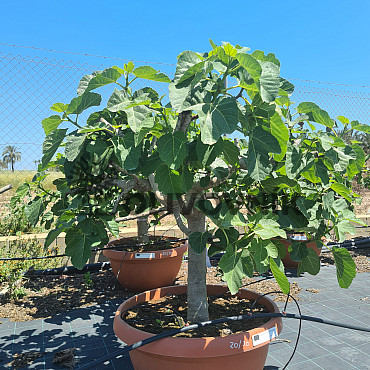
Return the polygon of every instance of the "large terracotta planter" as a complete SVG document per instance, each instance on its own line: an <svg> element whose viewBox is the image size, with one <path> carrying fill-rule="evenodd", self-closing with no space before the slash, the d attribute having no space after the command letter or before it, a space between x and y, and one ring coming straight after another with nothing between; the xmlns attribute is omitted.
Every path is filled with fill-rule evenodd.
<svg viewBox="0 0 370 370"><path fill-rule="evenodd" d="M109 258L114 275L118 276L118 280L121 286L126 289L137 292L153 289L165 286L172 285L180 269L182 261L183 255L188 249L188 244L185 243L181 245L170 249L141 253L116 250L104 250L103 254ZM110 246L119 244L120 240L116 240L107 244ZM177 239L173 238L174 242Z"/></svg>
<svg viewBox="0 0 370 370"><path fill-rule="evenodd" d="M129 353L135 370L213 370L258 370L263 369L267 355L269 342L282 331L282 318L272 318L263 326L244 332L224 337L184 338L180 337L172 338L165 338L134 350ZM154 299L158 299L166 295L175 294L186 294L187 286L179 285L145 292L132 297L120 305L114 319L114 331L118 338L129 345L152 336L152 334L134 328L121 319L121 312L138 304ZM271 312L280 312L276 304L265 296L258 301ZM207 285L208 295L220 294L228 290L227 286L213 285ZM241 298L256 299L261 295L242 288L238 294Z"/></svg>
<svg viewBox="0 0 370 370"><path fill-rule="evenodd" d="M304 242L308 241L305 246L314 250L318 256L321 254L321 249L318 248L316 242L314 241L309 241L308 240L305 234L301 234L297 233L298 234L287 234L288 239L279 239L280 242L285 246L286 250L286 254L284 258L282 260L283 263L286 268L297 268L299 263L299 262L292 260L289 253L288 249L291 243L290 241L291 239L303 242Z"/></svg>

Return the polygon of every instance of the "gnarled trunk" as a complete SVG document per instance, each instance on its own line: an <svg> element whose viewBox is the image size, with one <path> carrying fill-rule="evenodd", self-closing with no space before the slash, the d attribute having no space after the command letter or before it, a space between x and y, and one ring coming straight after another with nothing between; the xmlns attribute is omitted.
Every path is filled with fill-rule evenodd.
<svg viewBox="0 0 370 370"><path fill-rule="evenodd" d="M205 249L201 255L196 254L190 247L188 253L188 313L187 320L191 322L200 322L209 320L207 296L206 283L206 274L207 270L206 263L206 251ZM205 216L193 207L191 214L185 216L188 222L189 234L193 232L205 232L206 230Z"/></svg>
<svg viewBox="0 0 370 370"><path fill-rule="evenodd" d="M148 232L149 228L148 217L142 217L137 219L137 224L138 242L141 243L148 243L149 241L149 237Z"/></svg>

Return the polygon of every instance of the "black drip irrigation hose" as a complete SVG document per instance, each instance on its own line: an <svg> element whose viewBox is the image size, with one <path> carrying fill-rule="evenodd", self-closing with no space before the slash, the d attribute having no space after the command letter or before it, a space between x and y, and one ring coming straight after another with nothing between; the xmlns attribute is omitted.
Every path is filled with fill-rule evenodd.
<svg viewBox="0 0 370 370"><path fill-rule="evenodd" d="M170 243L171 244L187 240L187 238L182 238L178 239L174 240L176 241L163 240L153 243L139 243L128 245L119 245L100 248L91 249L91 252L94 252L106 250L122 250L123 247L126 248L149 245L158 245ZM31 260L46 259L64 257L69 257L68 255L64 254L61 254L57 255L44 256L28 257L18 257L4 258L0 258L0 262L3 261L14 261L18 260L20 261L27 260Z"/></svg>
<svg viewBox="0 0 370 370"><path fill-rule="evenodd" d="M128 354L130 351L159 340L168 337L181 333L188 332L188 331L203 327L227 322L245 320L255 318L289 318L314 322L340 327L355 330L357 330L370 333L370 328L356 326L332 321L310 316L293 314L284 312L280 313L266 313L247 315L234 316L216 319L183 327L184 328L170 330L127 346L122 349L105 356L89 364L79 367L79 370L85 369L89 369L95 366L118 356Z"/></svg>
<svg viewBox="0 0 370 370"><path fill-rule="evenodd" d="M370 247L370 237L365 237L365 238L349 240L342 242L344 243L339 243L331 242L327 243L327 245L332 246L342 247L348 249L348 250L357 249L365 249Z"/></svg>
<svg viewBox="0 0 370 370"><path fill-rule="evenodd" d="M83 274L87 272L92 272L104 270L110 270L111 266L110 262L103 262L97 263L87 264L80 270L72 266L40 270L29 269L24 275L26 277L37 276L60 275L66 275Z"/></svg>
<svg viewBox="0 0 370 370"><path fill-rule="evenodd" d="M345 241L342 243L329 242L327 245L332 246L342 247L348 250L359 249L365 249L370 248L370 236L365 238L357 239ZM46 259L64 257L70 257L65 254L60 254L58 255L45 256L27 257L18 257L4 258L0 258L0 262L3 261L18 261L31 260ZM122 250L122 246L118 245L116 246L112 246L108 247L91 249L91 252L94 252L106 250ZM210 257L211 260L219 260L225 252L222 252ZM160 241L155 243L151 243L151 245L158 245L168 243L169 241ZM176 239L176 242L182 241L186 241L187 238ZM134 244L132 245L125 245L125 247L135 247L139 244ZM173 242L170 241L170 243L175 243ZM144 243L143 245L148 245Z"/></svg>

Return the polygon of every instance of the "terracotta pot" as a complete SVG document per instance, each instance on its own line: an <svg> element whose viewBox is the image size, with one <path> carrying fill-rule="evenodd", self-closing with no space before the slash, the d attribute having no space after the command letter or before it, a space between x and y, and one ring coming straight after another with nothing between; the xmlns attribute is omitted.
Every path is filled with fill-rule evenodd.
<svg viewBox="0 0 370 370"><path fill-rule="evenodd" d="M308 240L306 235L304 234L296 233L298 234L287 234L288 239L279 239L280 242L285 246L286 250L286 254L284 258L282 260L283 263L286 268L297 268L299 263L299 262L292 260L288 251L288 249L291 243L290 244L290 239L296 240L299 241L304 242ZM310 241L306 243L307 248L312 248L316 253L319 256L321 253L321 249L318 248L316 242L314 241Z"/></svg>
<svg viewBox="0 0 370 370"><path fill-rule="evenodd" d="M223 337L184 338L180 337L172 338L165 338L139 348L130 352L131 360L136 370L204 370L208 369L217 370L231 369L236 370L258 370L263 368L267 355L269 342L282 331L282 318L272 318L262 326L248 331ZM134 328L121 319L121 312L140 303L159 298L169 294L185 294L188 286L180 285L145 292L132 297L120 305L114 319L114 331L118 338L129 345L152 336L154 335ZM227 286L215 285L207 285L208 295L216 295L228 291ZM258 301L271 312L279 312L278 306L265 296ZM255 299L261 295L250 291L243 289L237 295L242 298Z"/></svg>
<svg viewBox="0 0 370 370"><path fill-rule="evenodd" d="M188 244L186 243L170 249L142 253L113 250L104 250L103 254L109 258L114 275L118 276L118 280L121 286L126 289L139 292L165 286L172 285L180 269L182 261L183 255L188 249ZM120 240L116 240L107 244L110 246L119 244ZM175 242L178 238L166 238L171 241L171 239Z"/></svg>

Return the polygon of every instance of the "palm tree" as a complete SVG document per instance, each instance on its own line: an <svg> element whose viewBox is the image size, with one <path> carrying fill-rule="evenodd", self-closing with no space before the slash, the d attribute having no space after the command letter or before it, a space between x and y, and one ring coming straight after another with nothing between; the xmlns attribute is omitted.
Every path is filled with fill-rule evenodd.
<svg viewBox="0 0 370 370"><path fill-rule="evenodd" d="M14 163L21 160L21 154L17 149L15 146L7 145L9 146L6 146L2 153L3 157L3 161L6 163L11 163L11 167L13 173L14 171Z"/></svg>

